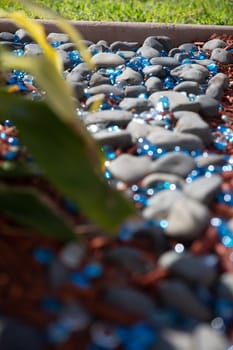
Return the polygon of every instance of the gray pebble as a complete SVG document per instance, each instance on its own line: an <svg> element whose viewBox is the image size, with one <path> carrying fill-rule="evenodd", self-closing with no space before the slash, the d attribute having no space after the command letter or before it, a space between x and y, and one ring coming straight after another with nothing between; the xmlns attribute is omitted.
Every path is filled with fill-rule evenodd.
<svg viewBox="0 0 233 350"><path fill-rule="evenodd" d="M157 41L161 43L163 46L165 51L167 51L171 50L173 46L172 41L170 37L166 36L163 35L163 36L160 35L155 37Z"/></svg>
<svg viewBox="0 0 233 350"><path fill-rule="evenodd" d="M161 298L165 306L173 308L182 314L195 319L199 321L209 321L211 318L211 312L208 307L201 303L196 297L191 288L190 288L183 282L178 279L167 280L161 281L158 287Z"/></svg>
<svg viewBox="0 0 233 350"><path fill-rule="evenodd" d="M175 118L179 113L179 117L177 122L175 126L175 130L182 133L186 133L198 136L203 142L206 145L210 145L213 141L213 137L210 129L209 126L197 113L188 111L187 112L181 111L179 112L175 112Z"/></svg>
<svg viewBox="0 0 233 350"><path fill-rule="evenodd" d="M146 87L143 85L139 85L127 86L127 84L124 88L124 93L125 97L138 97L142 94L146 94L147 92Z"/></svg>
<svg viewBox="0 0 233 350"><path fill-rule="evenodd" d="M150 188L156 186L156 184L165 182L174 185L172 186L173 188L175 184L175 187L179 189L180 188L182 189L183 187L186 183L183 178L176 175L164 173L154 173L147 176L141 181L142 187Z"/></svg>
<svg viewBox="0 0 233 350"><path fill-rule="evenodd" d="M151 166L150 167L152 172L169 173L183 177L186 177L195 167L195 163L192 157L188 156L183 153L172 152L168 152L170 153L165 154L156 160L152 162Z"/></svg>
<svg viewBox="0 0 233 350"><path fill-rule="evenodd" d="M207 227L209 223L210 214L208 209L206 206L195 200L187 197L183 197L177 201L175 206L173 206L167 218L168 224L166 228L166 234L170 237L174 237L186 240L194 239L200 236Z"/></svg>
<svg viewBox="0 0 233 350"><path fill-rule="evenodd" d="M228 88L229 84L229 81L228 76L222 73L218 73L210 79L208 83L208 86L206 90L206 95L207 95L218 100L221 100L223 96L225 90Z"/></svg>
<svg viewBox="0 0 233 350"><path fill-rule="evenodd" d="M133 112L140 113L144 111L146 111L153 107L153 103L149 100L142 98L125 97L119 104L119 107L126 110Z"/></svg>
<svg viewBox="0 0 233 350"><path fill-rule="evenodd" d="M143 68L143 73L145 77L146 78L147 78L151 76L155 76L160 78L164 78L166 75L166 74L165 70L164 70L162 65L151 65Z"/></svg>
<svg viewBox="0 0 233 350"><path fill-rule="evenodd" d="M113 86L109 84L102 84L100 85L94 86L89 88L87 91L87 93L91 95L102 94L108 95L113 94L118 96L121 97L123 96L123 91L119 88L117 86Z"/></svg>
<svg viewBox="0 0 233 350"><path fill-rule="evenodd" d="M158 337L156 343L150 350L199 350L197 349L193 349L192 344L192 337L189 331L182 331L177 329L167 328L166 328L161 330L160 334L158 334Z"/></svg>
<svg viewBox="0 0 233 350"><path fill-rule="evenodd" d="M157 147L167 150L174 150L176 146L182 149L190 151L194 150L198 150L202 151L204 149L204 145L201 139L197 136L190 133L184 133L177 131L173 131L169 130L159 127L154 127L152 132L151 132L147 135L147 139L154 145Z"/></svg>
<svg viewBox="0 0 233 350"><path fill-rule="evenodd" d="M11 50L12 49L23 49L24 45L24 44L19 42L5 41L1 41L0 39L0 47L6 47Z"/></svg>
<svg viewBox="0 0 233 350"><path fill-rule="evenodd" d="M194 350L205 350L209 349L214 350L225 350L229 349L230 350L230 344L226 337L222 333L215 330L212 327L205 323L206 324L199 324L195 329L193 333L192 346L193 344Z"/></svg>
<svg viewBox="0 0 233 350"><path fill-rule="evenodd" d="M127 126L127 130L130 132L132 136L134 141L136 142L139 137L143 138L147 136L153 129L153 127L149 125L150 124L144 122L140 119L133 119Z"/></svg>
<svg viewBox="0 0 233 350"><path fill-rule="evenodd" d="M76 45L70 42L68 42L63 44L62 44L58 46L58 49L61 49L67 52L68 52L72 51L77 50Z"/></svg>
<svg viewBox="0 0 233 350"><path fill-rule="evenodd" d="M117 76L116 81L117 85L119 83L123 83L127 85L136 85L141 83L142 81L142 75L138 72L137 72L131 68L127 66L121 74Z"/></svg>
<svg viewBox="0 0 233 350"><path fill-rule="evenodd" d="M65 70L71 67L71 60L67 52L63 50L58 49L57 52L60 57L61 60L64 68L63 69Z"/></svg>
<svg viewBox="0 0 233 350"><path fill-rule="evenodd" d="M42 55L43 53L42 49L41 48L38 44L34 44L32 43L30 44L26 44L24 48L24 55L27 56Z"/></svg>
<svg viewBox="0 0 233 350"><path fill-rule="evenodd" d="M104 53L99 53L93 56L91 60L92 60L92 63L96 65L97 68L103 68L116 67L125 63L125 61L123 58L116 54L112 53L108 53L102 52Z"/></svg>
<svg viewBox="0 0 233 350"><path fill-rule="evenodd" d="M116 125L124 127L132 120L133 116L131 112L120 109L115 109L117 110L105 110L94 112L88 113L84 120L85 125L88 125L98 123L105 123L108 125Z"/></svg>
<svg viewBox="0 0 233 350"><path fill-rule="evenodd" d="M191 81L195 81L199 83L205 82L203 81L209 76L209 72L208 69L201 65L197 64L183 64L185 65L181 65L175 68L170 71L171 76L177 79L179 78L180 79Z"/></svg>
<svg viewBox="0 0 233 350"><path fill-rule="evenodd" d="M92 55L96 55L96 51L99 55L99 53L105 53L109 51L109 50L108 46L104 43L96 43L98 44L93 44L88 47L88 52L89 50Z"/></svg>
<svg viewBox="0 0 233 350"><path fill-rule="evenodd" d="M136 53L133 51L126 50L122 50L115 52L126 60L129 60L136 56Z"/></svg>
<svg viewBox="0 0 233 350"><path fill-rule="evenodd" d="M113 132L109 132L109 131L105 129L103 130L102 130L97 133L93 134L94 139L100 144L103 145L108 145L114 148L120 147L124 149L126 149L132 146L133 144L131 134L125 130L121 130Z"/></svg>
<svg viewBox="0 0 233 350"><path fill-rule="evenodd" d="M232 64L233 62L233 57L232 53L225 50L221 48L215 48L212 52L210 58L211 59L219 62L223 64Z"/></svg>
<svg viewBox="0 0 233 350"><path fill-rule="evenodd" d="M154 57L158 57L160 56L160 52L154 48L151 47L146 45L144 45L138 49L137 54L138 54L146 58L150 59Z"/></svg>
<svg viewBox="0 0 233 350"><path fill-rule="evenodd" d="M233 301L233 278L232 273L228 272L224 272L219 278L216 288L216 291L218 298L227 300L232 301Z"/></svg>
<svg viewBox="0 0 233 350"><path fill-rule="evenodd" d="M115 41L110 45L110 49L111 51L126 50L132 50L130 51L137 50L139 48L140 44L138 42L120 41Z"/></svg>
<svg viewBox="0 0 233 350"><path fill-rule="evenodd" d="M228 220L227 224L230 229L232 232L233 234L233 218L229 220Z"/></svg>
<svg viewBox="0 0 233 350"><path fill-rule="evenodd" d="M173 57L154 57L150 59L150 63L153 65L161 65L172 69L173 68L178 67L180 63Z"/></svg>
<svg viewBox="0 0 233 350"><path fill-rule="evenodd" d="M21 28L17 30L16 29L15 35L17 35L17 36L21 42L26 43L32 42L32 39L29 33L25 30Z"/></svg>
<svg viewBox="0 0 233 350"><path fill-rule="evenodd" d="M189 59L189 54L181 52L175 54L174 55L173 57L178 61L181 63L184 59Z"/></svg>
<svg viewBox="0 0 233 350"><path fill-rule="evenodd" d="M175 86L173 90L179 92L185 91L186 93L191 94L196 94L197 95L201 93L201 90L199 84L195 81L183 81Z"/></svg>
<svg viewBox="0 0 233 350"><path fill-rule="evenodd" d="M72 71L66 75L66 80L67 82L72 84L73 83L84 82L86 79L86 74L84 74L82 73L84 72L76 70L78 71Z"/></svg>
<svg viewBox="0 0 233 350"><path fill-rule="evenodd" d="M210 59L206 59L196 60L194 58L193 62L200 65L204 66L208 66L209 64L213 64L217 63L215 61Z"/></svg>
<svg viewBox="0 0 233 350"><path fill-rule="evenodd" d="M177 54L182 52L183 51L176 47L174 48L173 48L169 51L168 56L170 57L174 57L176 53Z"/></svg>
<svg viewBox="0 0 233 350"><path fill-rule="evenodd" d="M183 94L180 93L175 91L159 91L150 95L149 100L151 100L155 106L158 102L162 95L168 97L170 104L170 110L171 112L183 110L190 111L198 112L200 108L200 105L198 101L197 103L197 99L194 101L189 101L188 97Z"/></svg>
<svg viewBox="0 0 233 350"><path fill-rule="evenodd" d="M115 286L113 287L109 287L105 292L104 301L120 309L125 310L144 317L149 318L156 310L156 305L152 298L148 295L139 290L131 288L126 286L126 287Z"/></svg>
<svg viewBox="0 0 233 350"><path fill-rule="evenodd" d="M208 154L204 155L203 155L195 157L195 161L198 167L200 168L207 167L210 165L218 166L222 166L227 163L224 155L215 154L211 154L207 155Z"/></svg>
<svg viewBox="0 0 233 350"><path fill-rule="evenodd" d="M143 43L143 46L147 46L155 49L159 51L163 50L165 49L162 43L159 42L157 37L155 36L150 36L146 38Z"/></svg>
<svg viewBox="0 0 233 350"><path fill-rule="evenodd" d="M109 84L107 85L111 84L110 78L109 76L104 74L105 73L98 72L94 72L91 76L89 83L90 88L91 87L104 84Z"/></svg>
<svg viewBox="0 0 233 350"><path fill-rule="evenodd" d="M184 279L185 281L199 285L210 286L214 283L217 277L217 271L215 265L210 265L206 264L205 260L200 256L195 256L188 252L180 253L173 251L167 251L160 256L158 260L158 265L165 268L168 268L172 275L172 276Z"/></svg>
<svg viewBox="0 0 233 350"><path fill-rule="evenodd" d="M63 263L66 267L71 269L76 268L79 266L84 257L85 253L86 253L85 248L83 245L75 243L76 242L71 242L67 244L66 244L60 252L58 258L59 256L59 261Z"/></svg>
<svg viewBox="0 0 233 350"><path fill-rule="evenodd" d="M85 104L87 109L91 109L95 104L101 106L105 100L105 94L101 93L97 94L96 94L92 96L87 99ZM84 91L86 91L85 89Z"/></svg>
<svg viewBox="0 0 233 350"><path fill-rule="evenodd" d="M153 76L149 78L145 81L145 85L147 89L147 90L149 93L150 94L154 92L159 91L163 88L163 84L161 80L160 79L160 78Z"/></svg>
<svg viewBox="0 0 233 350"><path fill-rule="evenodd" d="M224 48L226 46L226 42L220 39L212 39L207 41L206 41L203 46L203 50L211 50L211 51L217 48Z"/></svg>
<svg viewBox="0 0 233 350"><path fill-rule="evenodd" d="M49 43L57 42L61 43L65 44L63 43L68 43L70 40L68 35L63 33L56 33L52 32L48 34L47 39Z"/></svg>
<svg viewBox="0 0 233 350"><path fill-rule="evenodd" d="M112 174L115 178L127 183L134 183L138 181L150 173L151 161L148 156L143 156L139 157L127 154L122 154L112 161L111 162L109 166L109 169Z"/></svg>
<svg viewBox="0 0 233 350"><path fill-rule="evenodd" d="M59 288L63 286L67 281L68 283L70 273L69 269L66 267L65 267L63 263L56 259L57 260L51 261L53 262L49 265L48 272L48 281L52 288Z"/></svg>
<svg viewBox="0 0 233 350"><path fill-rule="evenodd" d="M83 305L82 305L77 302L69 301L71 302L66 303L62 309L59 316L65 325L66 321L69 326L70 331L79 331L83 330L88 327L92 320L92 315L85 309Z"/></svg>
<svg viewBox="0 0 233 350"><path fill-rule="evenodd" d="M196 97L196 102L199 103L200 107L199 113L200 113L203 118L208 117L217 117L219 114L219 101L207 95L200 95Z"/></svg>
<svg viewBox="0 0 233 350"><path fill-rule="evenodd" d="M12 41L13 43L14 39L14 34L10 32L8 32L4 31L6 32L1 32L0 35L0 41L5 41L10 42Z"/></svg>
<svg viewBox="0 0 233 350"><path fill-rule="evenodd" d="M148 206L143 210L142 215L146 220L153 219L162 220L167 218L170 211L174 204L178 200L183 196L184 196L182 192L179 190L163 190L154 194L148 201Z"/></svg>
<svg viewBox="0 0 233 350"><path fill-rule="evenodd" d="M188 52L189 54L190 50L195 51L195 48L197 52L198 50L198 48L192 43L184 43L178 46L178 48L182 51Z"/></svg>
<svg viewBox="0 0 233 350"><path fill-rule="evenodd" d="M224 91L221 85L217 84L212 84L208 86L206 90L206 95L218 100L221 101L224 95Z"/></svg>
<svg viewBox="0 0 233 350"><path fill-rule="evenodd" d="M216 194L220 189L222 182L222 177L216 174L215 174L210 177L202 176L201 176L196 179L190 183L187 183L183 188L184 193L190 197L191 197L203 203L204 204L209 205L213 200Z"/></svg>

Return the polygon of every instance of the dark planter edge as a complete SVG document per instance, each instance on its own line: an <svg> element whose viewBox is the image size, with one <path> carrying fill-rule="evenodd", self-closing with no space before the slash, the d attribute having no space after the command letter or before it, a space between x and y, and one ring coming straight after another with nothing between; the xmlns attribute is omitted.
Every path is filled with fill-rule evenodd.
<svg viewBox="0 0 233 350"><path fill-rule="evenodd" d="M169 36L173 41L174 45L178 45L185 42L204 41L208 40L211 35L216 33L217 35L224 34L233 35L233 26L207 25L179 24L153 23L131 22L109 22L87 21L70 21L79 31L85 39L95 42L102 39L111 42L119 40L124 41L135 41L142 43L147 36L156 35L162 35ZM45 27L46 33L53 32L58 32L62 31L57 26L55 20L35 20L42 24ZM0 19L0 31L7 31L14 32L17 27L11 20L5 19Z"/></svg>

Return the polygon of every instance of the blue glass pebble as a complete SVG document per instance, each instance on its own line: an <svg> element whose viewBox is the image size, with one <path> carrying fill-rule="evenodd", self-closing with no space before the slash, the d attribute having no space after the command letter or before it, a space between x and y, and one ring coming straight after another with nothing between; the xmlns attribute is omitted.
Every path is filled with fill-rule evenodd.
<svg viewBox="0 0 233 350"><path fill-rule="evenodd" d="M113 148L107 145L106 145L102 147L104 148L103 149L105 156L108 160L112 160L116 158L116 156L115 151L112 149Z"/></svg>
<svg viewBox="0 0 233 350"><path fill-rule="evenodd" d="M129 327L118 327L117 329L117 333L124 345L126 350L149 350L156 340L156 333L153 327L152 327L148 324L145 322L141 322Z"/></svg>
<svg viewBox="0 0 233 350"><path fill-rule="evenodd" d="M20 143L18 138L14 137L9 137L7 141L8 143L9 144L13 146L19 146Z"/></svg>
<svg viewBox="0 0 233 350"><path fill-rule="evenodd" d="M0 135L0 139L3 140L7 140L8 136L5 132L1 132Z"/></svg>
<svg viewBox="0 0 233 350"><path fill-rule="evenodd" d="M40 307L46 311L50 312L54 312L55 313L60 311L62 307L62 303L58 300L56 298L50 297L46 297L42 299L40 303Z"/></svg>
<svg viewBox="0 0 233 350"><path fill-rule="evenodd" d="M4 126L8 127L12 127L13 126L13 122L11 120L7 119L3 121L2 124Z"/></svg>
<svg viewBox="0 0 233 350"><path fill-rule="evenodd" d="M24 50L22 49L15 49L17 50L13 50L12 54L13 52L13 55L18 56L23 56L24 54Z"/></svg>
<svg viewBox="0 0 233 350"><path fill-rule="evenodd" d="M104 175L105 179L110 180L112 178L112 174L109 170L105 170Z"/></svg>
<svg viewBox="0 0 233 350"><path fill-rule="evenodd" d="M218 65L215 63L211 63L207 65L207 69L211 72L210 73L214 75L218 73L219 71Z"/></svg>
<svg viewBox="0 0 233 350"><path fill-rule="evenodd" d="M86 289L90 287L90 283L86 276L79 272L72 272L70 278L72 283L76 286L83 289Z"/></svg>
<svg viewBox="0 0 233 350"><path fill-rule="evenodd" d="M47 329L47 331L48 341L53 344L61 344L65 342L69 339L70 336L70 332L68 328L63 324L60 322L58 321L54 323L49 325Z"/></svg>
<svg viewBox="0 0 233 350"><path fill-rule="evenodd" d="M5 160L13 160L17 157L18 153L17 151L10 151L6 152L3 156Z"/></svg>
<svg viewBox="0 0 233 350"><path fill-rule="evenodd" d="M85 266L83 270L84 275L88 278L97 278L101 277L103 273L103 269L102 265L96 262L94 263L90 263Z"/></svg>
<svg viewBox="0 0 233 350"><path fill-rule="evenodd" d="M52 250L48 248L37 247L33 252L33 255L34 259L43 264L47 264L51 263L54 257L54 254Z"/></svg>
<svg viewBox="0 0 233 350"><path fill-rule="evenodd" d="M176 84L175 80L171 77L166 77L164 80L164 88L167 89L172 89L174 88Z"/></svg>
<svg viewBox="0 0 233 350"><path fill-rule="evenodd" d="M223 319L226 324L233 321L233 315L232 311L233 307L233 302L229 300L222 299L218 299L215 306L216 310L215 311L217 316L219 316Z"/></svg>

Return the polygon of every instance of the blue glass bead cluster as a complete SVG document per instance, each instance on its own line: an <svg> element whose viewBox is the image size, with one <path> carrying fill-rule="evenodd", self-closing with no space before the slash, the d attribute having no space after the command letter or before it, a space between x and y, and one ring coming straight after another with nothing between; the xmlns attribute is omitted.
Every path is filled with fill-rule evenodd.
<svg viewBox="0 0 233 350"><path fill-rule="evenodd" d="M0 130L0 144L2 148L1 155L2 159L7 161L11 161L16 159L19 155L20 149L20 142L18 138L12 134L11 128L13 128L13 124L10 120L6 119L1 123L2 127Z"/></svg>

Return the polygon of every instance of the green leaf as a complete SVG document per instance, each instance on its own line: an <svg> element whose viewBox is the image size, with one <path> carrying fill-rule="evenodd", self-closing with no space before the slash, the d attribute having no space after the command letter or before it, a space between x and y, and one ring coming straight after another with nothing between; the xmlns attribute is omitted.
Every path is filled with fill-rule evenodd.
<svg viewBox="0 0 233 350"><path fill-rule="evenodd" d="M49 206L47 201L43 198L35 190L18 187L0 186L0 211L18 223L30 228L41 234L45 235L49 237L63 242L77 239L77 236L73 233L71 228L67 225L53 207Z"/></svg>
<svg viewBox="0 0 233 350"><path fill-rule="evenodd" d="M89 150L84 138L75 132L75 130L62 120L58 118L50 108L43 102L39 102L27 100L20 97L2 92L0 95L0 117L6 117L12 120L15 124L20 132L21 139L35 159L50 182L64 195L69 198L83 210L84 214L107 231L113 231L117 229L121 222L134 212L133 206L118 192L111 189L109 185L105 182L101 173L100 169L97 169L89 155Z"/></svg>

